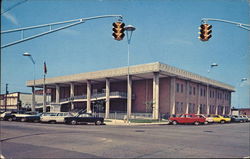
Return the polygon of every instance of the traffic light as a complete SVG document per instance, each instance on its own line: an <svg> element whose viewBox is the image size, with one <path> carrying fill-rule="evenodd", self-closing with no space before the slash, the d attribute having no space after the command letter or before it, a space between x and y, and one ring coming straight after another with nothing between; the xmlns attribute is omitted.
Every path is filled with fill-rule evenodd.
<svg viewBox="0 0 250 159"><path fill-rule="evenodd" d="M112 34L114 38L114 39L119 41L123 39L125 35L124 33L125 29L124 28L125 24L121 22L116 22L114 23L113 24L113 28L114 26L113 30L113 34Z"/></svg>
<svg viewBox="0 0 250 159"><path fill-rule="evenodd" d="M211 27L212 29L212 25L206 24L201 24L199 28L200 30L199 35L200 33L199 39L202 41L207 41L212 37L211 33L212 33Z"/></svg>

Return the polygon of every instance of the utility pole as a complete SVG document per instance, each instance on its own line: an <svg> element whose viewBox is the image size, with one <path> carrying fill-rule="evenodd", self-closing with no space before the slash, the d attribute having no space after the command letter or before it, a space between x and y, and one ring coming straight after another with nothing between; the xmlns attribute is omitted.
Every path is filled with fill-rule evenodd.
<svg viewBox="0 0 250 159"><path fill-rule="evenodd" d="M8 84L6 82L6 88L5 101L5 113L7 109L7 101L8 89Z"/></svg>

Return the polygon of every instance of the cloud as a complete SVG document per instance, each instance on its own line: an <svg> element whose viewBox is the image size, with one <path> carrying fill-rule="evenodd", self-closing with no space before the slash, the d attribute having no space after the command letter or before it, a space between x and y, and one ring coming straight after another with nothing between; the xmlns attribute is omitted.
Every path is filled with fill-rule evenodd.
<svg viewBox="0 0 250 159"><path fill-rule="evenodd" d="M6 12L2 15L13 24L15 25L19 25L18 21L15 16L7 12Z"/></svg>

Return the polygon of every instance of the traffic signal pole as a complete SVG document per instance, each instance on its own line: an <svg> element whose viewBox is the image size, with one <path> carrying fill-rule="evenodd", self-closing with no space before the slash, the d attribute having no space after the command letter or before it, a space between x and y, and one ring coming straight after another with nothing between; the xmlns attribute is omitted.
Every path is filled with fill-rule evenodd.
<svg viewBox="0 0 250 159"><path fill-rule="evenodd" d="M237 22L226 20L221 19L207 18L202 18L201 21L202 24L207 24L207 21L215 21L227 23L232 24L238 25L237 26L246 30L250 31L250 24L245 24Z"/></svg>
<svg viewBox="0 0 250 159"><path fill-rule="evenodd" d="M89 20L99 19L101 18L105 18L118 17L120 21L121 19L122 21L122 15L104 15L100 16L97 16L85 18L76 19L72 20L65 21L52 23L39 25L27 27L15 29L3 31L0 33L3 34L14 32L21 32L21 35L22 39L20 40L15 41L1 46L1 49L14 45L19 43L33 39L41 36L55 32L61 30L77 25L85 22ZM29 30L38 28L42 28L43 27L49 27L49 31L44 32L39 34L34 35L29 37L23 38L23 34L25 30ZM52 25L53 26L61 24L66 24L68 23L72 23L55 29L52 29Z"/></svg>

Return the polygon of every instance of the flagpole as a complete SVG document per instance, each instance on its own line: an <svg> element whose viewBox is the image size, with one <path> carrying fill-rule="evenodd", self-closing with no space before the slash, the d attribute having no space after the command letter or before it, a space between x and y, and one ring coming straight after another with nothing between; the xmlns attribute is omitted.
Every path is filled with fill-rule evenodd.
<svg viewBox="0 0 250 159"><path fill-rule="evenodd" d="M46 89L45 82L47 71L46 63L44 61L44 73L43 86L43 112L46 112Z"/></svg>

